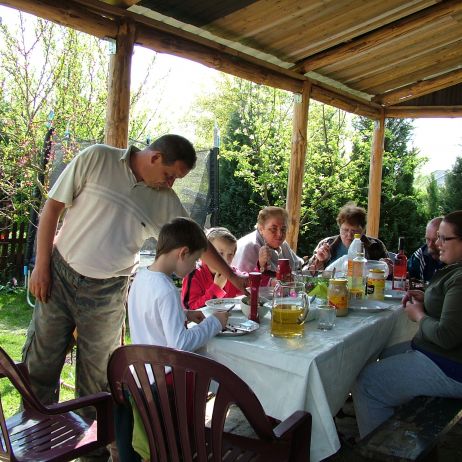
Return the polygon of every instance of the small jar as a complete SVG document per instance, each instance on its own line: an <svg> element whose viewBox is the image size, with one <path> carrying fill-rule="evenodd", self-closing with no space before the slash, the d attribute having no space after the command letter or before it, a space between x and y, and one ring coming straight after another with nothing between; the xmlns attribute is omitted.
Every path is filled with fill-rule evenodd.
<svg viewBox="0 0 462 462"><path fill-rule="evenodd" d="M385 278L385 271L381 269L373 268L369 270L367 281L367 298L374 300L384 300Z"/></svg>
<svg viewBox="0 0 462 462"><path fill-rule="evenodd" d="M327 297L328 304L336 308L336 312L338 317L345 316L348 314L348 297L347 279L342 279L330 279L328 288Z"/></svg>

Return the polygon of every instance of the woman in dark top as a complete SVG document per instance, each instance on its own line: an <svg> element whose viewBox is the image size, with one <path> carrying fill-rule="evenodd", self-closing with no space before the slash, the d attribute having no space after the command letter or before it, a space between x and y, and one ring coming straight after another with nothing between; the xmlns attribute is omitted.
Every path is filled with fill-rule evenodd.
<svg viewBox="0 0 462 462"><path fill-rule="evenodd" d="M419 395L462 398L462 215L462 211L456 211L445 216L439 227L437 243L440 250L440 260L448 265L436 272L430 284L424 293L420 291L408 291L403 300L406 313L411 320L419 324L418 331L408 348L403 348L406 352L387 357L366 367L359 376L353 390L354 402L360 435L364 437L386 419L393 414L395 407Z"/></svg>

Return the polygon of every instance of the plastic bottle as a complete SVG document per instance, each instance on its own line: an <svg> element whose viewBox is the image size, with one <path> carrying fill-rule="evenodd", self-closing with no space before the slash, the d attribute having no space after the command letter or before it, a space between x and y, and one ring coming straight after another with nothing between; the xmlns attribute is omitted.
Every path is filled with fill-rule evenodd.
<svg viewBox="0 0 462 462"><path fill-rule="evenodd" d="M361 252L362 247L362 242L360 238L360 234L356 234L355 233L353 242L351 243L349 248L348 249L348 256L347 258L348 262L347 273L347 277L349 281L352 276L353 262L354 258L356 258L358 252Z"/></svg>
<svg viewBox="0 0 462 462"><path fill-rule="evenodd" d="M365 286L364 273L367 260L364 256L364 245L361 241L360 245L361 247L352 262L352 274L350 280L349 288L350 292L350 299L363 299L365 295Z"/></svg>
<svg viewBox="0 0 462 462"><path fill-rule="evenodd" d="M394 290L406 290L407 268L407 258L404 252L404 237L399 237L398 252L396 256L395 261L393 267L393 286L392 286Z"/></svg>

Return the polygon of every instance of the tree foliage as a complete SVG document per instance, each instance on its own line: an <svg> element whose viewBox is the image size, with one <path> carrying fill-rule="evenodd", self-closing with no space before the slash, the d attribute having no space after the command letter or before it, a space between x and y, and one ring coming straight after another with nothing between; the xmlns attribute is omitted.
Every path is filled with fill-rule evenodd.
<svg viewBox="0 0 462 462"><path fill-rule="evenodd" d="M289 163L291 148L293 98L291 94L227 76L214 97L200 100L197 105L208 116L198 120L201 131L211 133L215 119L222 129L222 142L220 164L220 224L228 227L239 237L253 229L258 211L265 205L285 206ZM349 115L335 108L311 101L309 111L308 144L303 184L299 244L298 254L310 254L319 239L339 232L335 219L340 207L350 201L367 207L370 156L374 122L363 118L354 118L351 125ZM426 219L422 197L414 188L414 175L420 163L416 151L407 147L413 125L406 120L387 120L385 145L380 236L391 250L396 250L397 237L402 234L408 238L408 249L416 247L421 243Z"/></svg>
<svg viewBox="0 0 462 462"><path fill-rule="evenodd" d="M441 200L443 211L444 213L448 213L458 210L462 210L462 157L457 157L457 158L451 170L447 174L445 178L445 184L441 196Z"/></svg>
<svg viewBox="0 0 462 462"><path fill-rule="evenodd" d="M104 137L107 97L107 77L109 57L106 43L94 37L43 20L19 13L16 27L0 24L0 147L2 162L0 166L0 196L2 217L15 222L28 220L30 207L40 207L33 200L33 188L38 188L44 194L48 186L47 181L54 159L49 159L47 171L42 171L42 153L45 134L52 125L55 135L52 141L61 143L60 149L66 162L80 150L82 141L102 142ZM130 136L138 139L143 136L149 120L143 115L131 119ZM143 81L140 86L132 91L131 105L133 109L144 95ZM45 182L40 181L44 173Z"/></svg>

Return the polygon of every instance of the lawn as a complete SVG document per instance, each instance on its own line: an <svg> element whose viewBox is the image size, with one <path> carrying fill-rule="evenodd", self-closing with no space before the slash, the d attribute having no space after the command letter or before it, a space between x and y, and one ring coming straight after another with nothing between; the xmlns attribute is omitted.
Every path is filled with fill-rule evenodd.
<svg viewBox="0 0 462 462"><path fill-rule="evenodd" d="M21 351L25 341L28 327L32 316L33 310L27 303L25 290L21 288L12 289L8 289L3 286L3 290L0 290L0 345L15 361L21 361ZM3 409L7 417L13 415L17 410L19 406L19 396L8 380L4 378L0 380L0 393ZM60 400L64 401L74 397L74 392L72 388L75 382L74 375L75 365L71 363L72 357L69 355L66 361L61 378L62 384L60 394Z"/></svg>

